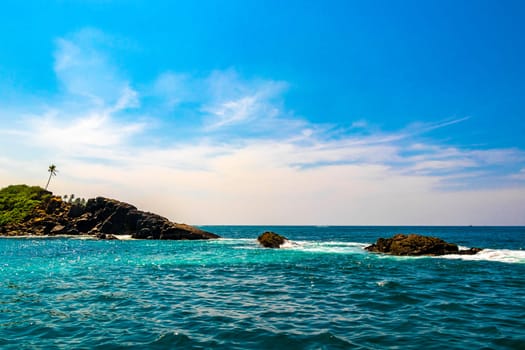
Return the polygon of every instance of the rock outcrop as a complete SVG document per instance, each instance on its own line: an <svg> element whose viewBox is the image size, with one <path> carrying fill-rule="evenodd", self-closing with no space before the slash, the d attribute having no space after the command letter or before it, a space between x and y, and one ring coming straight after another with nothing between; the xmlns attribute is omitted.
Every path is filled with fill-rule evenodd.
<svg viewBox="0 0 525 350"><path fill-rule="evenodd" d="M269 231L267 231L260 235L257 239L260 244L264 247L269 248L278 248L284 243L287 241L287 238L276 233Z"/></svg>
<svg viewBox="0 0 525 350"><path fill-rule="evenodd" d="M398 234L390 238L379 238L376 243L364 248L369 251L401 256L423 256L421 255L437 256L451 254L472 255L482 250L479 248L472 248L465 250L460 250L456 244L450 243L438 238L413 234L406 235L404 234Z"/></svg>
<svg viewBox="0 0 525 350"><path fill-rule="evenodd" d="M0 226L0 235L18 236L37 235L88 235L101 239L116 239L115 235L129 235L133 238L140 239L185 240L207 239L220 238L216 235L199 229L190 225L175 223L159 215L138 210L135 206L112 199L101 197L89 199L85 206L65 202L59 197L51 197L35 208L29 216L19 223Z"/></svg>

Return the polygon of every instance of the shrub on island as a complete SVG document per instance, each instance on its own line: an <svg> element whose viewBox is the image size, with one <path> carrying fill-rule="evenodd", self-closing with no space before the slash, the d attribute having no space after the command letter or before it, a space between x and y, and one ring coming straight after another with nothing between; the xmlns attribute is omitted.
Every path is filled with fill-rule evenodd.
<svg viewBox="0 0 525 350"><path fill-rule="evenodd" d="M22 184L20 185L12 185L2 189L0 189L0 226L13 223L18 223L30 216L35 208L43 202L49 200L53 194L38 186L29 186Z"/></svg>

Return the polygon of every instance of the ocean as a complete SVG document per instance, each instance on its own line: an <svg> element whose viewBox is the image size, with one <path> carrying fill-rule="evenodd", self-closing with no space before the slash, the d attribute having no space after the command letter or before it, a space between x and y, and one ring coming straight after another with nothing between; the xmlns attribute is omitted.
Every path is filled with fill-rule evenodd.
<svg viewBox="0 0 525 350"><path fill-rule="evenodd" d="M62 238L0 238L0 349L337 349L525 349L525 227L307 227L205 226L206 230L219 234L224 239L205 241L160 241L140 240L104 241ZM396 233L415 233L436 236L464 247L487 248L475 256L419 257L394 257L365 252L362 248L381 237L389 237ZM255 238L265 230L272 230L289 238L294 242L283 249L265 249L258 246Z"/></svg>

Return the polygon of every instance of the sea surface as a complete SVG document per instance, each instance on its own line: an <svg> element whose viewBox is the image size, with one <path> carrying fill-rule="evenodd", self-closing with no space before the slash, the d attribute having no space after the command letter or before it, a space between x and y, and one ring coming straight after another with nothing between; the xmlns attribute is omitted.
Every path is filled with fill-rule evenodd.
<svg viewBox="0 0 525 350"><path fill-rule="evenodd" d="M209 226L202 228L221 235L224 239L205 241L105 241L63 238L0 238L0 349L349 349L525 349L525 227L269 227ZM388 237L401 232L436 236L464 247L481 247L487 249L475 256L421 257L394 257L365 252L363 248L380 237ZM267 228L282 234L294 241L282 250L261 249L254 239Z"/></svg>

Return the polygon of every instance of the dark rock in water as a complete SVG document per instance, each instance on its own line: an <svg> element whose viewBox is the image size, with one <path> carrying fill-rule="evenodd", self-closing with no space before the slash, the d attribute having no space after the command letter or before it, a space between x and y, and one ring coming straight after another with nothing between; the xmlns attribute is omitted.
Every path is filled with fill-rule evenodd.
<svg viewBox="0 0 525 350"><path fill-rule="evenodd" d="M472 248L468 250L460 250L456 244L450 243L438 238L413 234L406 235L404 234L398 234L390 238L379 238L376 243L364 248L371 252L377 252L401 256L417 256L426 255L435 256L451 254L459 254L470 255L475 254L482 250L479 248Z"/></svg>
<svg viewBox="0 0 525 350"><path fill-rule="evenodd" d="M269 248L278 248L288 239L274 232L268 231L260 235L257 239L260 244L264 247Z"/></svg>

